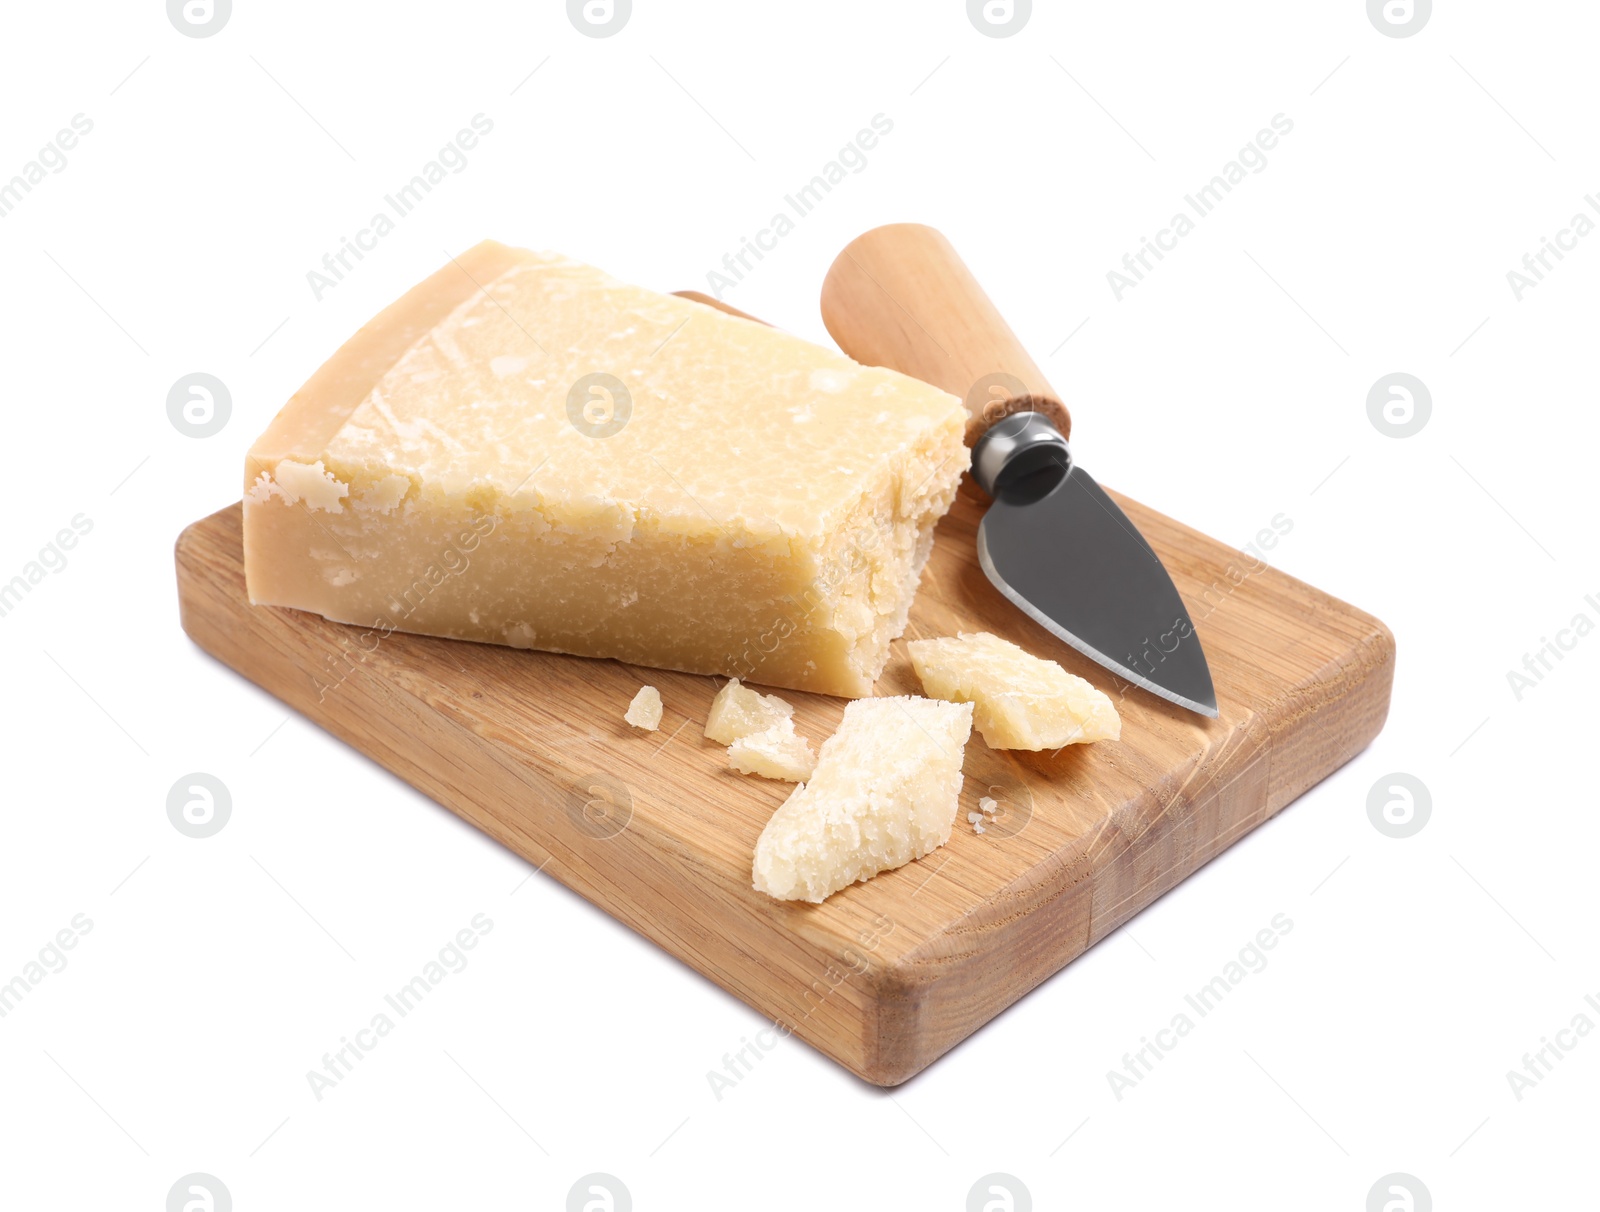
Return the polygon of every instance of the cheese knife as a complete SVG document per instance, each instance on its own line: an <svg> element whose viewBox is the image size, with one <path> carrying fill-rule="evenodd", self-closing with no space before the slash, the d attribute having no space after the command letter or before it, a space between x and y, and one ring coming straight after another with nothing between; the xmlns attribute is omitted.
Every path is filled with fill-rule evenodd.
<svg viewBox="0 0 1600 1212"><path fill-rule="evenodd" d="M1062 402L947 239L933 227L896 223L869 231L849 244L833 263L823 285L822 320L841 349L856 361L897 370L961 396L967 405L973 479L992 500L977 531L979 565L998 591L1039 624L1118 676L1184 708L1212 718L1219 714L1209 666L1189 613L1162 562L1123 511L1076 461L1068 441L1072 421Z"/></svg>

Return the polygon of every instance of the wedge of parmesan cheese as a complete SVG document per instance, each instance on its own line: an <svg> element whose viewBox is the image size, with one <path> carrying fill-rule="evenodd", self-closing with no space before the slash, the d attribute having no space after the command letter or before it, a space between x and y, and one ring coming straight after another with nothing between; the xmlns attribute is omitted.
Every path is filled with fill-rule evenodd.
<svg viewBox="0 0 1600 1212"><path fill-rule="evenodd" d="M908 612L939 519L949 508L968 460L959 398L889 369L867 367L785 332L687 300L627 285L575 260L486 242L459 255L356 333L291 399L246 456L243 543L248 594L254 604L294 607L383 632L400 630L729 676L849 697L870 694Z"/></svg>
<svg viewBox="0 0 1600 1212"><path fill-rule="evenodd" d="M972 723L973 706L908 696L856 700L846 706L839 730L823 744L811 779L797 788L771 818L757 841L753 867L754 888L778 899L820 902L835 891L926 855L950 838L962 784L962 760Z"/></svg>
<svg viewBox="0 0 1600 1212"><path fill-rule="evenodd" d="M731 768L742 773L798 783L811 777L817 760L809 742L795 731L792 719L783 716L777 723L763 731L750 733L735 740L728 749L728 761Z"/></svg>
<svg viewBox="0 0 1600 1212"><path fill-rule="evenodd" d="M958 637L909 641L910 659L926 693L940 699L974 705L974 725L992 749L1051 750L1067 745L1120 738L1120 718L1109 697L1056 663L1033 656L1019 646L989 633L961 633Z"/></svg>
<svg viewBox="0 0 1600 1212"><path fill-rule="evenodd" d="M728 746L743 737L769 729L793 715L793 705L774 695L764 695L741 685L739 678L733 678L714 696L704 731L706 738Z"/></svg>
<svg viewBox="0 0 1600 1212"><path fill-rule="evenodd" d="M626 722L636 728L651 731L658 730L663 712L663 704L658 689L649 685L641 687L630 703L624 717Z"/></svg>

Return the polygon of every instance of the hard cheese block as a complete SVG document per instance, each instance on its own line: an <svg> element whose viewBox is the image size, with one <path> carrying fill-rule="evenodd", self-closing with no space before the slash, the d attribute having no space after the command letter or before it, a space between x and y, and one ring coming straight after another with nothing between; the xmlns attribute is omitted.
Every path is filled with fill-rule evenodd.
<svg viewBox="0 0 1600 1212"><path fill-rule="evenodd" d="M350 339L279 414L248 454L243 529L250 601L299 608L363 627L367 646L396 630L545 649L848 696L867 695L905 621L937 521L949 507L967 461L958 399L893 371L865 367L793 336L683 299L627 286L580 262L484 242L420 284Z"/></svg>

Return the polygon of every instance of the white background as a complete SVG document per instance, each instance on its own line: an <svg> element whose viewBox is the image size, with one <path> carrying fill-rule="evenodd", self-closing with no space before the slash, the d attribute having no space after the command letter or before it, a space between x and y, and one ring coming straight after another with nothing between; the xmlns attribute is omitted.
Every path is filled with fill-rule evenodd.
<svg viewBox="0 0 1600 1212"><path fill-rule="evenodd" d="M1505 276L1600 191L1593 104L1594 5L1452 1L1409 39L1381 36L1358 0L1230 4L1043 3L1015 37L981 37L956 0L638 1L626 29L605 40L581 36L555 0L424 4L241 0L216 36L180 37L157 1L7 7L0 45L0 181L82 112L95 128L0 224L0 318L7 373L0 580L16 575L77 513L94 529L0 624L5 669L7 782L0 864L0 980L10 979L79 912L94 928L0 1025L0 1184L7 1207L159 1209L180 1174L215 1174L241 1209L561 1207L580 1174L615 1174L640 1208L963 1207L977 1177L1002 1170L1030 1189L1034 1206L1361 1209L1380 1175L1414 1174L1439 1208L1592 1207L1599 1031L1518 1100L1505 1075L1600 995L1593 878L1596 634L1517 700L1506 674L1581 611L1597 622L1595 329L1600 237L1586 239L1519 303ZM530 867L196 650L178 628L171 547L182 526L238 498L243 451L299 384L378 308L481 237L564 251L661 290L693 287L878 112L894 131L727 299L821 342L817 289L834 253L868 226L913 218L947 231L1074 410L1076 452L1102 481L1239 546L1281 512L1294 521L1274 563L1387 621L1400 643L1392 716L1370 750L905 1086L874 1090L792 1039L718 1101L706 1079L760 1017ZM478 912L495 922L470 962L318 1103L304 1076ZM319 303L305 275L478 112L495 124L469 161ZM1278 912L1295 923L1269 960L1137 1087L1116 1099L1105 1077ZM1294 133L1121 303L1105 276L1279 112ZM234 798L228 827L198 842L168 824L167 789L192 770L217 775ZM232 418L216 437L190 439L167 421L168 386L198 370L231 388ZM1422 378L1434 408L1421 433L1397 441L1368 421L1367 389L1392 370ZM1389 839L1367 819L1368 790L1392 771L1423 780L1433 816L1413 838Z"/></svg>

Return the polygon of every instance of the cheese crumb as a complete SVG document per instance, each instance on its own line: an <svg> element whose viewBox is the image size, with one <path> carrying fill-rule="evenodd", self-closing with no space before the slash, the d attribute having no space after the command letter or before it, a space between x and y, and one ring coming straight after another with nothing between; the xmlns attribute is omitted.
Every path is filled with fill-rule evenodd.
<svg viewBox="0 0 1600 1212"><path fill-rule="evenodd" d="M796 733L792 718L784 717L771 727L736 739L728 749L728 761L731 768L741 773L798 783L805 781L812 776L817 760L808 740Z"/></svg>
<svg viewBox="0 0 1600 1212"><path fill-rule="evenodd" d="M967 820L972 824L974 833L981 834L986 833L986 826L995 823L995 815L999 806L998 801L988 796L982 796L978 804L978 811L967 813Z"/></svg>
<svg viewBox="0 0 1600 1212"><path fill-rule="evenodd" d="M742 685L735 677L724 685L712 702L704 732L708 739L727 745L749 735L767 730L793 714L793 705L776 696L761 694Z"/></svg>
<svg viewBox="0 0 1600 1212"><path fill-rule="evenodd" d="M1119 739L1121 721L1110 698L1083 679L1067 672L1057 663L1035 657L1017 645L989 633L962 633L958 637L911 641L908 646L912 663L926 693L940 699L974 704L974 725L992 749L1051 750L1071 744Z"/></svg>
<svg viewBox="0 0 1600 1212"><path fill-rule="evenodd" d="M643 685L630 703L624 718L626 722L636 728L651 731L658 730L663 712L663 704L659 691L653 686Z"/></svg>
<svg viewBox="0 0 1600 1212"><path fill-rule="evenodd" d="M948 841L959 805L964 747L971 733L973 707L912 696L860 699L847 703L839 730L822 745L811 780L798 786L768 822L756 844L753 867L754 888L778 899L818 903L837 890L922 857Z"/></svg>

